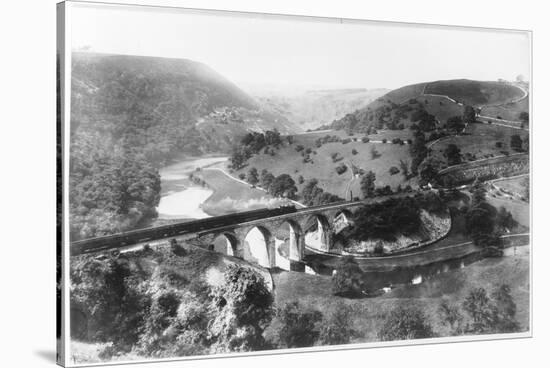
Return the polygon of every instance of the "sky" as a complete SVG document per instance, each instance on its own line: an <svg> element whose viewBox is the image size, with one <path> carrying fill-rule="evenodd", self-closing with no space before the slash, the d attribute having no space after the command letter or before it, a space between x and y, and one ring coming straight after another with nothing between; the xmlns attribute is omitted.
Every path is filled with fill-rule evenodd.
<svg viewBox="0 0 550 368"><path fill-rule="evenodd" d="M445 79L463 78L481 80L514 79L521 73L527 80L530 74L530 40L527 32L375 22L364 22L334 19L217 13L174 9L73 3L70 21L71 50L118 54L152 56L190 59L206 64L245 90L277 89L358 88L395 88L414 83Z"/></svg>

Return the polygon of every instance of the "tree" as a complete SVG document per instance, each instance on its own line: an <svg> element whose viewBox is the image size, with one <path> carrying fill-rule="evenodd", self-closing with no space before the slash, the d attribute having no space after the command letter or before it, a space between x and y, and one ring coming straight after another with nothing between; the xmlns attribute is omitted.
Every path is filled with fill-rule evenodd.
<svg viewBox="0 0 550 368"><path fill-rule="evenodd" d="M260 181L261 185L264 189L269 191L272 184L275 178L274 176L265 169L263 169L260 176Z"/></svg>
<svg viewBox="0 0 550 368"><path fill-rule="evenodd" d="M521 112L519 115L520 122L521 121L526 124L530 123L529 122L529 113L525 111Z"/></svg>
<svg viewBox="0 0 550 368"><path fill-rule="evenodd" d="M209 332L214 342L212 350L221 352L236 351L249 351L265 349L266 345L263 335L263 331L271 321L273 314L273 297L262 276L253 269L230 265L225 272L222 284L212 291L212 309L216 311L209 325Z"/></svg>
<svg viewBox="0 0 550 368"><path fill-rule="evenodd" d="M357 155L358 153L358 152L355 148L353 149L352 149L351 153L352 151L352 155Z"/></svg>
<svg viewBox="0 0 550 368"><path fill-rule="evenodd" d="M255 185L259 182L258 176L258 172L256 168L254 167L253 167L248 171L247 180L250 184Z"/></svg>
<svg viewBox="0 0 550 368"><path fill-rule="evenodd" d="M353 256L344 256L339 261L335 271L332 277L332 288L333 294L346 297L358 297L362 296L363 284L363 273Z"/></svg>
<svg viewBox="0 0 550 368"><path fill-rule="evenodd" d="M321 188L317 186L318 182L317 179L312 179L306 182L302 190L301 197L303 202L308 206L325 204L335 202L342 201L343 199L335 195L326 192Z"/></svg>
<svg viewBox="0 0 550 368"><path fill-rule="evenodd" d="M282 307L277 309L276 316L281 326L278 331L278 336L280 341L285 347L290 348L306 347L313 346L319 335L319 330L318 325L322 318L322 313L317 310L304 310L297 301L287 303Z"/></svg>
<svg viewBox="0 0 550 368"><path fill-rule="evenodd" d="M296 198L297 188L294 181L290 175L286 174L281 174L274 179L271 184L269 188L269 193L277 197L283 197L292 199Z"/></svg>
<svg viewBox="0 0 550 368"><path fill-rule="evenodd" d="M510 285L504 284L498 287L491 295L491 299L493 300L493 314L494 324L493 328L500 333L510 333L519 331L520 327L515 318L516 312L516 305L511 294Z"/></svg>
<svg viewBox="0 0 550 368"><path fill-rule="evenodd" d="M465 124L471 124L476 122L476 114L475 110L472 106L468 105L465 105L463 111L463 117L462 119Z"/></svg>
<svg viewBox="0 0 550 368"><path fill-rule="evenodd" d="M372 160L373 160L381 156L380 154L376 149L374 145L373 145L370 150L370 155Z"/></svg>
<svg viewBox="0 0 550 368"><path fill-rule="evenodd" d="M319 335L319 340L322 345L336 345L349 343L358 334L354 327L352 319L352 307L341 303L329 317L323 320Z"/></svg>
<svg viewBox="0 0 550 368"><path fill-rule="evenodd" d="M460 150L456 144L449 144L445 150L443 155L447 158L447 162L449 166L456 165L461 163L461 154Z"/></svg>
<svg viewBox="0 0 550 368"><path fill-rule="evenodd" d="M455 116L449 118L446 123L446 128L450 130L455 132L457 135L461 133L465 127L465 125L463 121L461 116Z"/></svg>
<svg viewBox="0 0 550 368"><path fill-rule="evenodd" d="M505 207L501 206L498 211L496 217L496 224L499 228L504 230L508 230L512 228L516 225L516 221L514 220L512 215Z"/></svg>
<svg viewBox="0 0 550 368"><path fill-rule="evenodd" d="M523 143L520 136L516 134L510 137L510 147L514 150L518 152L522 152L523 150L522 146L523 144Z"/></svg>
<svg viewBox="0 0 550 368"><path fill-rule="evenodd" d="M299 184L303 184L304 182L304 177L301 175L299 175L297 179Z"/></svg>
<svg viewBox="0 0 550 368"><path fill-rule="evenodd" d="M374 196L375 188L376 175L371 171L369 171L369 172L362 176L360 184L361 190L363 194L364 197L370 197Z"/></svg>
<svg viewBox="0 0 550 368"><path fill-rule="evenodd" d="M431 325L422 311L418 308L414 306L398 306L389 313L386 316L382 326L378 332L379 338L383 341L402 340L428 338L435 336Z"/></svg>
<svg viewBox="0 0 550 368"><path fill-rule="evenodd" d="M401 159L399 165L402 174L405 180L408 180L409 178L409 166L407 162Z"/></svg>
<svg viewBox="0 0 550 368"><path fill-rule="evenodd" d="M420 178L420 182L424 185L429 183L436 178L439 171L441 165L439 161L433 157L429 157L422 162L419 167L418 171Z"/></svg>
<svg viewBox="0 0 550 368"><path fill-rule="evenodd" d="M450 304L450 302L445 299L440 304L438 310L438 314L441 320L442 324L448 325L452 335L458 335L462 333L462 325L463 317L458 307L454 305Z"/></svg>
<svg viewBox="0 0 550 368"><path fill-rule="evenodd" d="M470 191L472 195L472 202L470 206L475 207L482 203L485 203L486 199L486 191L485 187L483 183L479 178L480 177L476 177L470 189Z"/></svg>
<svg viewBox="0 0 550 368"><path fill-rule="evenodd" d="M410 170L413 175L418 175L418 168L420 164L428 154L428 150L426 146L426 140L423 132L417 131L414 136L414 139L412 145L410 145L410 151L412 158L411 166Z"/></svg>
<svg viewBox="0 0 550 368"><path fill-rule="evenodd" d="M472 321L466 328L468 332L477 333L485 333L490 331L493 325L494 319L492 307L490 303L490 300L484 288L477 288L472 290L471 290L462 305L464 309L468 314Z"/></svg>
<svg viewBox="0 0 550 368"><path fill-rule="evenodd" d="M400 171L397 167L393 166L389 168L389 171L390 175L394 175L399 173Z"/></svg>

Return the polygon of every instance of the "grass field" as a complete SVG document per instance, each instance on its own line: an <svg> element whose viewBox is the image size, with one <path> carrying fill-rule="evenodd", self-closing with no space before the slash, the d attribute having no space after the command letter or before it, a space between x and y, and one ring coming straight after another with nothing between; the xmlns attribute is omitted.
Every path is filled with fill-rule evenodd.
<svg viewBox="0 0 550 368"><path fill-rule="evenodd" d="M261 208L277 206L286 202L286 201L274 198L267 193L259 189L250 187L250 185L244 184L230 178L220 170L212 169L204 169L194 174L196 177L201 177L214 192L203 204L202 209L207 213L211 215L220 215L239 211L243 211Z"/></svg>
<svg viewBox="0 0 550 368"><path fill-rule="evenodd" d="M522 201L513 199L488 196L487 201L493 206L497 208L503 207L510 211L514 219L521 225L529 229L530 223L530 208L529 203Z"/></svg>
<svg viewBox="0 0 550 368"><path fill-rule="evenodd" d="M316 178L324 190L344 198L348 194L346 190L352 176L349 167L341 176L334 170L337 166L343 164L356 166L367 171L372 170L376 175L376 186L390 185L394 188L400 185L404 186L408 184L414 185L416 183L404 179L403 175L399 174L391 175L388 170L392 166L399 167L400 160L404 160L410 163L409 152L409 146L396 144L362 143L359 135L349 136L342 130L329 133L314 133L295 136L295 144L282 146L279 150L275 150L275 156L262 153L254 156L248 160L248 166L234 173L235 177L241 173L247 173L251 167L256 167L259 172L265 168L275 176L285 173L291 175L295 182L298 183L298 177L302 175L306 182L310 179ZM327 135L336 135L342 138L358 138L358 141L345 144L339 142L327 143L318 148L314 145L317 138ZM316 154L312 152L310 156L312 161L304 164L302 155L294 149L298 145L303 145L306 149L311 148ZM360 196L360 187L359 178L354 178L351 187L354 196ZM373 146L381 156L372 160L370 152ZM334 152L344 159L334 163L331 156ZM353 149L357 150L357 154L352 154ZM303 185L297 184L300 191Z"/></svg>
<svg viewBox="0 0 550 368"><path fill-rule="evenodd" d="M444 162L446 162L443 152L449 144L456 144L460 149L463 157L463 161L466 161L464 156L468 153L477 160L496 156L500 156L507 152L511 154L515 153L510 147L510 138L512 135L519 134L522 136L521 132L515 129L487 124L469 124L464 135L456 136L451 136L436 143L431 147L433 156L440 159ZM502 146L500 148L496 146L497 142L501 142Z"/></svg>
<svg viewBox="0 0 550 368"><path fill-rule="evenodd" d="M425 90L426 94L446 95L453 99L466 104L477 106L481 105L498 104L505 103L519 98L523 96L523 91L519 88L505 83L484 81L476 81L463 79L459 80L439 81L428 83Z"/></svg>
<svg viewBox="0 0 550 368"><path fill-rule="evenodd" d="M435 116L439 121L441 125L445 125L445 124L450 117L459 116L463 116L463 107L451 101L446 98L437 96L422 96L417 99L423 104L427 112Z"/></svg>
<svg viewBox="0 0 550 368"><path fill-rule="evenodd" d="M528 176L523 176L519 177L509 179L501 180L494 182L495 186L503 189L509 192L516 193L520 195L524 195L525 189L524 183L527 178L528 180Z"/></svg>
<svg viewBox="0 0 550 368"><path fill-rule="evenodd" d="M359 299L349 299L333 296L331 292L330 276L315 276L298 273L285 272L273 275L276 305L281 305L289 301L298 300L302 305L320 310L324 313L330 313L345 304L351 306L353 311L353 324L362 335L354 342L368 342L377 340L376 334L382 323L385 314L397 305L415 305L423 309L438 336L448 336L449 330L440 324L436 309L444 298L456 305L460 304L471 289L479 287L485 288L489 293L495 288L504 283L510 285L517 308L516 317L523 330L528 330L529 312L529 255L485 259L460 269L440 274L417 285L400 286L380 297Z"/></svg>
<svg viewBox="0 0 550 368"><path fill-rule="evenodd" d="M527 112L529 111L529 97L528 97L518 102L505 104L506 105L485 107L481 111L481 115L513 121L519 121L519 114L524 111Z"/></svg>

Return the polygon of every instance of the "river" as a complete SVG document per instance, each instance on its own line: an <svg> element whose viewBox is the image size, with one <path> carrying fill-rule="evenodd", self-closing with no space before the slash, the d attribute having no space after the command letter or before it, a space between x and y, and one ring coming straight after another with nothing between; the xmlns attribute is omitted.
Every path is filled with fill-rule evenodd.
<svg viewBox="0 0 550 368"><path fill-rule="evenodd" d="M167 166L160 170L161 182L161 198L157 210L160 219L188 219L193 218L197 219L211 217L202 210L202 204L213 194L213 190L197 185L188 179L189 174L193 172L198 168L203 168L221 162L227 161L228 157L223 156L217 157L208 157L184 159L174 164Z"/></svg>

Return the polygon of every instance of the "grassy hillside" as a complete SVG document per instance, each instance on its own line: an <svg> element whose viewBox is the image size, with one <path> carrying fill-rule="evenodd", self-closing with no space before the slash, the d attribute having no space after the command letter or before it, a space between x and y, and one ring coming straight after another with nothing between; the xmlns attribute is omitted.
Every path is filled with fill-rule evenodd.
<svg viewBox="0 0 550 368"><path fill-rule="evenodd" d="M250 187L250 185L239 182L231 178L218 169L213 168L211 169L204 169L194 174L195 176L199 177L206 182L209 188L215 191L204 203L202 207L205 212L211 215L216 216L231 213L269 207L270 208L284 204L287 200L273 198L271 195L259 189Z"/></svg>
<svg viewBox="0 0 550 368"><path fill-rule="evenodd" d="M528 328L529 316L529 255L488 259L470 265L462 269L453 270L433 277L418 285L402 285L379 297L359 299L350 299L334 296L331 292L331 278L327 276L314 276L300 273L284 272L273 275L276 304L281 305L286 302L296 300L307 307L330 313L344 305L351 306L353 313L353 325L360 331L360 335L354 342L366 342L377 341L376 333L380 328L386 313L398 305L417 306L424 311L436 333L441 336L448 336L449 332L447 327L440 324L437 309L440 303L444 299L455 305L459 305L470 290L479 287L485 288L489 293L503 283L510 285L517 308L517 319L523 331Z"/></svg>
<svg viewBox="0 0 550 368"><path fill-rule="evenodd" d="M463 79L459 80L437 81L426 84L425 93L430 94L445 95L464 104L475 106L500 104L515 100L523 96L523 91L519 88L502 82L482 81L477 81Z"/></svg>
<svg viewBox="0 0 550 368"><path fill-rule="evenodd" d="M334 122L329 127L336 129L342 129L355 132L366 132L373 129L400 129L400 125L406 129L416 121L414 114L424 110L433 115L439 124L444 124L450 117L463 115L463 107L445 97L446 96L461 103L478 107L485 105L507 104L523 97L523 91L519 88L509 84L497 82L474 81L462 79L458 80L438 81L405 86L392 91L374 101L362 109L350 113L341 119Z"/></svg>
<svg viewBox="0 0 550 368"><path fill-rule="evenodd" d="M311 179L317 178L320 188L343 198L349 197L348 184L350 185L354 196L360 196L360 178L352 178L351 165L366 171L372 170L376 175L376 186L382 186L389 185L394 188L398 186L415 185L414 180L405 180L402 174L389 174L389 168L393 166L399 167L400 160L410 161L408 149L408 145L372 143L363 143L359 135L350 136L341 130L332 132L313 132L306 134L294 135L294 143L282 145L279 150L274 150L274 155L260 153L249 158L247 166L232 173L236 176L242 173L246 174L250 168L256 167L258 171L266 169L275 176L286 173L292 176L300 192L303 186L298 179L301 175L304 179L304 183ZM340 142L327 142L317 148L316 141L328 135L338 137L342 140L350 139L356 139L346 144ZM303 146L304 150L311 149L310 160L304 164L304 158L301 153L296 150L298 146ZM336 167L343 164L349 167L341 174L336 173ZM379 156L373 159L370 154L373 147ZM339 161L334 162L331 156L337 152ZM353 154L354 149L357 153Z"/></svg>
<svg viewBox="0 0 550 368"><path fill-rule="evenodd" d="M470 124L467 128L464 135L445 137L431 146L433 156L445 163L444 150L450 144L456 144L460 150L463 162L482 159L497 156L501 156L507 153L511 154L516 152L510 147L510 137L521 132L516 129L486 124ZM526 131L524 134L519 134L522 138L527 135Z"/></svg>
<svg viewBox="0 0 550 368"><path fill-rule="evenodd" d="M236 136L242 136L248 129L263 130L276 128L283 133L295 132L295 127L282 116L264 108L256 101L225 78L207 66L192 60L137 56L84 53L74 53L72 64L72 87L71 116L72 132L86 130L93 133L99 131L115 140L125 137L129 131L135 132L139 130L139 134L131 134L136 145L147 146L152 152L148 155L157 161L164 159L179 151L194 153L217 152L228 150Z"/></svg>
<svg viewBox="0 0 550 368"><path fill-rule="evenodd" d="M517 102L512 102L497 106L493 106L483 107L480 114L486 116L507 120L514 121L521 121L520 113L529 111L529 96Z"/></svg>

